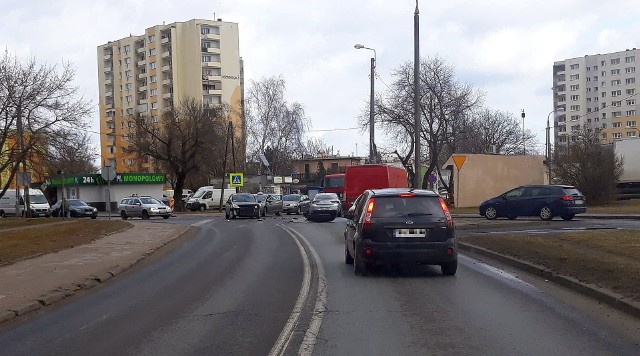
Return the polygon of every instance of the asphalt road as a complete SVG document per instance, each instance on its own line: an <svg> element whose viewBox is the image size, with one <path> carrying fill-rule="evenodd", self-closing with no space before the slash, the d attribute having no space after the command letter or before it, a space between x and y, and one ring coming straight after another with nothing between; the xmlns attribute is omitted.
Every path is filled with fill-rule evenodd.
<svg viewBox="0 0 640 356"><path fill-rule="evenodd" d="M97 289L56 308L45 310L0 332L0 354L15 355L186 354L241 355L288 354L341 355L422 355L441 354L490 355L637 355L640 348L640 322L535 279L518 277L511 271L496 268L464 256L460 256L458 274L453 277L442 277L439 269L429 266L409 271L399 268L377 269L368 277L356 277L351 267L343 263L343 220L326 223L313 223L284 217L279 219L225 221L220 218L202 222L202 231L168 251ZM182 217L169 222L197 222L203 218Z"/></svg>

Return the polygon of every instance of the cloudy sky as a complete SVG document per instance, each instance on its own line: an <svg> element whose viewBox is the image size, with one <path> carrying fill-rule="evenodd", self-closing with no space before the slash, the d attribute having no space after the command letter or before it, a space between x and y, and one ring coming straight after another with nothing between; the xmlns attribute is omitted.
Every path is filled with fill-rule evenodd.
<svg viewBox="0 0 640 356"><path fill-rule="evenodd" d="M53 64L66 60L71 61L77 69L77 83L82 93L95 103L96 111L90 119L94 128L98 128L97 46L132 34L141 35L148 26L197 18L218 19L239 23L241 54L245 62L246 83L263 77L282 74L287 82L287 100L301 102L312 121L312 135L322 139L342 154L367 155L367 133L353 129L369 95L369 71L370 51L353 49L357 42L376 49L378 60L377 91L384 92L385 83L390 84L392 69L413 57L413 0L183 0L179 1L165 0L0 0L0 46L21 57L35 56L38 60ZM459 79L484 91L486 106L519 114L522 108L526 113L525 126L538 135L542 152L547 114L552 110L552 65L554 61L591 54L613 52L639 46L640 10L636 0L481 0L453 0L425 1L420 2L421 57L439 55L455 67ZM378 142L379 146L393 146L392 142Z"/></svg>

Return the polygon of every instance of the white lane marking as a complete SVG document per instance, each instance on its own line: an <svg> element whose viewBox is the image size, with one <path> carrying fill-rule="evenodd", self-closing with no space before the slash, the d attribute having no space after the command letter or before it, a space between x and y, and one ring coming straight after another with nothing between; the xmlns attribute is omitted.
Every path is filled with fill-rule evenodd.
<svg viewBox="0 0 640 356"><path fill-rule="evenodd" d="M298 351L298 355L311 355L317 339L324 314L326 310L327 298L327 283L325 270L322 262L317 252L306 238L302 234L289 227L285 227L294 233L304 242L311 253L317 266L318 278L318 288L316 302L310 323L300 347Z"/></svg>
<svg viewBox="0 0 640 356"><path fill-rule="evenodd" d="M190 224L190 226L194 226L195 227L203 225L208 223L214 221L214 219L208 219L206 220L200 221L196 223Z"/></svg>
<svg viewBox="0 0 640 356"><path fill-rule="evenodd" d="M288 231L293 238L298 247L303 260L303 267L304 269L302 285L296 302L288 320L275 343L269 353L270 356L280 355L284 354L292 337L294 330L298 323L302 310L304 304L308 296L311 286L311 268L308 256L299 240L292 234Z"/></svg>

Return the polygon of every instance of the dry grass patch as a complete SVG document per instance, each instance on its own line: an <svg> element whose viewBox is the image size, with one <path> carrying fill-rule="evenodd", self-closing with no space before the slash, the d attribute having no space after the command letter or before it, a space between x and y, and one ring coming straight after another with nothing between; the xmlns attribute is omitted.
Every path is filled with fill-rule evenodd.
<svg viewBox="0 0 640 356"><path fill-rule="evenodd" d="M89 243L94 240L99 238L108 233L118 231L132 225L127 222L119 220L75 220L65 223L48 226L46 225L20 230L7 231L0 234L0 265L6 265L30 257L55 252L80 245ZM54 222L57 220L50 220Z"/></svg>
<svg viewBox="0 0 640 356"><path fill-rule="evenodd" d="M640 302L640 231L630 230L599 230L597 231L571 232L539 235L507 234L476 235L462 238L461 241L482 247L503 254L515 257L547 268L557 273L576 278L580 281L608 289Z"/></svg>
<svg viewBox="0 0 640 356"><path fill-rule="evenodd" d="M11 217L13 218L6 218L0 219L0 230L10 228L25 226L30 226L48 224L55 222L62 221L62 219L40 218L34 218L28 219Z"/></svg>
<svg viewBox="0 0 640 356"><path fill-rule="evenodd" d="M634 199L630 200L613 201L603 205L597 206L587 206L587 213L596 213L629 214L640 214L640 199Z"/></svg>

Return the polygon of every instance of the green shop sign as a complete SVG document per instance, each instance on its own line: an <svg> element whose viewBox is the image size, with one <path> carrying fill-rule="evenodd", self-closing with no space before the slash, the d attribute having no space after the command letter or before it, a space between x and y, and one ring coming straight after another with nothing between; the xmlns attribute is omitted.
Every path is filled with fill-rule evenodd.
<svg viewBox="0 0 640 356"><path fill-rule="evenodd" d="M81 186L106 185L107 181L103 179L100 174L84 174L65 177L47 178L46 181L46 185L51 187L72 186ZM165 184L165 175L162 173L119 173L111 183L112 184Z"/></svg>

